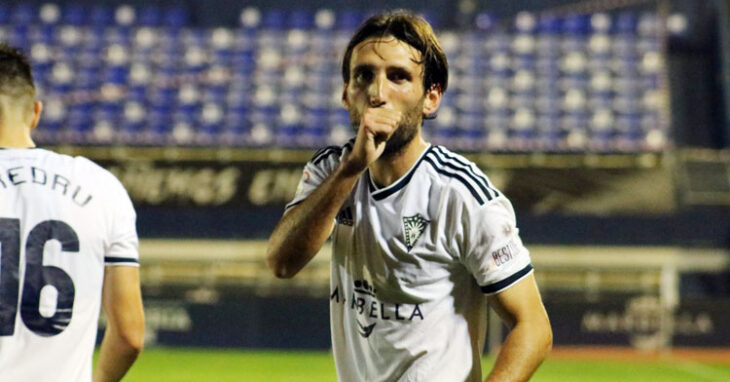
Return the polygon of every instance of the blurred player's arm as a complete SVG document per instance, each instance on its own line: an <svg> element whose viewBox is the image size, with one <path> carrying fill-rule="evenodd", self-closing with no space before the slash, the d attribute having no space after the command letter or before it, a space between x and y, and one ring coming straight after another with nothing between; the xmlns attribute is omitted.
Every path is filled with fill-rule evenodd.
<svg viewBox="0 0 730 382"><path fill-rule="evenodd" d="M93 377L93 382L120 381L132 365L142 350L144 339L144 318L139 277L139 268L132 266L106 266L105 271L102 299L102 304L107 320L107 324L98 360Z"/></svg>
<svg viewBox="0 0 730 382"><path fill-rule="evenodd" d="M530 274L516 284L502 292L488 298L490 304L500 316L503 321L511 330L500 351L492 371L487 378L486 382L509 381L527 381L546 357L552 346L552 332L549 320L541 299L533 274Z"/></svg>
<svg viewBox="0 0 730 382"><path fill-rule="evenodd" d="M381 108L370 108L364 113L352 151L346 157L315 191L300 203L286 212L269 239L267 250L268 265L278 278L290 278L297 274L318 252L333 230L335 217L342 205L350 194L360 176L383 152L387 139L391 136L401 117L400 112Z"/></svg>

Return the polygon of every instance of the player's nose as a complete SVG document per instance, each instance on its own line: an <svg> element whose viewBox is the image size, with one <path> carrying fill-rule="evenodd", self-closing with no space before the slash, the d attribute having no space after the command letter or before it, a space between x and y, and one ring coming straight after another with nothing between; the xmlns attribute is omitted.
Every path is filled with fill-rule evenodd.
<svg viewBox="0 0 730 382"><path fill-rule="evenodd" d="M368 89L368 100L371 107L379 107L384 105L387 103L385 97L384 91L386 79L383 75L377 75L373 81L369 84Z"/></svg>

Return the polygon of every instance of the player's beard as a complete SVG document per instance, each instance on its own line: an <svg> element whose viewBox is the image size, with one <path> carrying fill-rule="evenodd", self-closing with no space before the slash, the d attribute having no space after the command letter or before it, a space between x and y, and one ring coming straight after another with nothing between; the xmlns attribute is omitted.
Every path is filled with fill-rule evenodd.
<svg viewBox="0 0 730 382"><path fill-rule="evenodd" d="M386 143L385 148L381 157L390 157L395 156L402 152L405 147L412 141L417 134L422 121L422 113L424 101L423 98L418 104L411 108L407 109L403 112L401 120L396 129ZM362 113L353 108L349 110L351 124L356 133L359 128L362 118Z"/></svg>

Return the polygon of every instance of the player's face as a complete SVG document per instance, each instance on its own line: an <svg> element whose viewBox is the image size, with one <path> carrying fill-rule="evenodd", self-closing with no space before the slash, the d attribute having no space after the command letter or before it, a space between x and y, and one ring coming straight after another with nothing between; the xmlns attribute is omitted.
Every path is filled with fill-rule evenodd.
<svg viewBox="0 0 730 382"><path fill-rule="evenodd" d="M423 85L424 65L419 63L421 56L420 52L406 43L389 36L368 39L355 46L352 53L350 67L351 68L349 81L345 85L343 96L343 103L349 112L352 125L356 130L359 126L365 109L381 107L401 111L402 117L397 129L387 142L383 155L397 153L410 142L418 133L424 112L428 112L424 106L426 96Z"/></svg>

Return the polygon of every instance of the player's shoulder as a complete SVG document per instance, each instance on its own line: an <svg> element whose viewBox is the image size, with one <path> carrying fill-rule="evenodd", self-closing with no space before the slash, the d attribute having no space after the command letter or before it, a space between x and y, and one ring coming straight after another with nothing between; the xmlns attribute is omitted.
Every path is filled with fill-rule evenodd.
<svg viewBox="0 0 730 382"><path fill-rule="evenodd" d="M53 163L54 167L60 168L65 167L77 176L89 181L84 183L90 184L94 184L98 187L109 191L118 190L124 190L123 186L116 176L106 169L94 161L82 155L70 155L44 150L47 156L46 162Z"/></svg>
<svg viewBox="0 0 730 382"><path fill-rule="evenodd" d="M504 196L491 182L487 176L479 168L476 164L462 155L454 152L442 146L435 145L430 147L423 159L430 171L435 181L440 183L442 186L451 191L461 199L468 204L483 205L487 204Z"/></svg>
<svg viewBox="0 0 730 382"><path fill-rule="evenodd" d="M111 177L116 179L113 174L94 161L84 156L78 155L74 156L68 156L73 163L73 165L80 169L83 169L89 172L89 175L107 177Z"/></svg>
<svg viewBox="0 0 730 382"><path fill-rule="evenodd" d="M354 144L355 137L351 139L342 145L330 145L322 148L317 151L312 157L309 162L316 166L320 166L327 163L332 162L339 162L342 158L345 153L351 150Z"/></svg>

